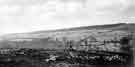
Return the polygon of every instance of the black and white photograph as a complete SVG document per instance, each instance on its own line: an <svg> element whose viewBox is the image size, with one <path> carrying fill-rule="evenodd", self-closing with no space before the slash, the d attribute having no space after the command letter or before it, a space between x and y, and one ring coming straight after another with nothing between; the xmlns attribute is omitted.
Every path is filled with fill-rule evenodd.
<svg viewBox="0 0 135 67"><path fill-rule="evenodd" d="M0 67L135 67L135 0L0 0Z"/></svg>

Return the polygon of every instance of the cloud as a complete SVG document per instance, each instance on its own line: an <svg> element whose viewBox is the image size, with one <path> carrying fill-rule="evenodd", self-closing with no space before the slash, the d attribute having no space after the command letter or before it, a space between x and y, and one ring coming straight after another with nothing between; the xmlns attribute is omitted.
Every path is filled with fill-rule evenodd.
<svg viewBox="0 0 135 67"><path fill-rule="evenodd" d="M96 4L97 8L96 9L98 13L96 14L102 15L106 15L106 16L110 15L121 16L135 16L134 12L135 10L135 1L133 0L97 0L96 3L97 1L97 6Z"/></svg>
<svg viewBox="0 0 135 67"><path fill-rule="evenodd" d="M97 15L95 20L93 21L98 22L102 21L104 23L108 23L106 22L111 23L117 23L117 22L121 23L125 22L123 23L134 23L135 13L134 14L135 10L135 1L133 0L99 0L101 1L97 0L98 5L97 6L96 11L97 9Z"/></svg>
<svg viewBox="0 0 135 67"><path fill-rule="evenodd" d="M126 3L126 0L98 0L96 1L97 5L96 4L97 8L97 10L96 8L97 12L100 12L97 14L118 14L124 10L124 9L128 7L128 3Z"/></svg>
<svg viewBox="0 0 135 67"><path fill-rule="evenodd" d="M0 0L0 5L21 5L25 6L30 5L41 4L47 2L49 0Z"/></svg>

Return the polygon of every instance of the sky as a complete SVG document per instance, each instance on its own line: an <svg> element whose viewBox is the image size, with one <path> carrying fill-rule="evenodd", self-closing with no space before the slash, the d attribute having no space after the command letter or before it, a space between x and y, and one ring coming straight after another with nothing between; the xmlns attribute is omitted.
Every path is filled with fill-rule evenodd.
<svg viewBox="0 0 135 67"><path fill-rule="evenodd" d="M135 0L0 0L0 35L14 33L18 33L35 31L44 30L48 30L64 28L77 27L82 26L99 25L106 24L123 23L134 23L135 11Z"/></svg>

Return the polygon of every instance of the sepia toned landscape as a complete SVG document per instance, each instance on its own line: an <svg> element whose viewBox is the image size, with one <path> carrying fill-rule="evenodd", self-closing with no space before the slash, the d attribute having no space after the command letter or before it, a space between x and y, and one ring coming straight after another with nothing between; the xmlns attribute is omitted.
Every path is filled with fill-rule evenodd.
<svg viewBox="0 0 135 67"><path fill-rule="evenodd" d="M54 30L44 31L37 31L25 33L20 33L10 34L4 35L0 37L0 59L1 57L0 63L0 67L115 67L113 66L120 67L134 67L135 60L134 57L134 48L135 40L134 38L135 24L118 23L118 24L98 25L92 26L88 26L72 28Z"/></svg>

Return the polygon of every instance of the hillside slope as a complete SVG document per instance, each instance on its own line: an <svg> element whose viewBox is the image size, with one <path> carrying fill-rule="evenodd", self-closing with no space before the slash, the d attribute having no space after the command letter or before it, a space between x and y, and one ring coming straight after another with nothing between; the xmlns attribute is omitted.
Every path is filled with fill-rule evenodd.
<svg viewBox="0 0 135 67"><path fill-rule="evenodd" d="M34 32L24 33L13 34L5 35L0 38L4 39L17 38L40 38L41 36L41 38L46 36L47 35L48 36L54 33L61 32L61 33L72 32L80 32L85 31L96 30L94 31L99 30L103 30L118 31L124 31L135 30L135 24L128 24L124 23L121 23L117 24L113 24L103 25L89 26L80 27L65 29L52 30L46 31L38 31Z"/></svg>
<svg viewBox="0 0 135 67"><path fill-rule="evenodd" d="M101 25L91 26L80 27L65 29L54 30L48 31L39 31L27 33L11 34L2 36L1 39L0 44L0 48L11 48L9 47L16 48L63 48L67 46L66 43L68 41L72 41L73 45L76 46L80 45L82 43L79 41L83 40L87 39L85 38L91 39L91 36L95 38L98 41L97 44L103 44L101 43L105 40L112 40L116 39L116 36L118 40L123 36L127 35L129 30L135 30L135 24L130 24L120 23L118 24ZM108 48L113 47L112 45L108 46L107 44L108 47L105 48Z"/></svg>

